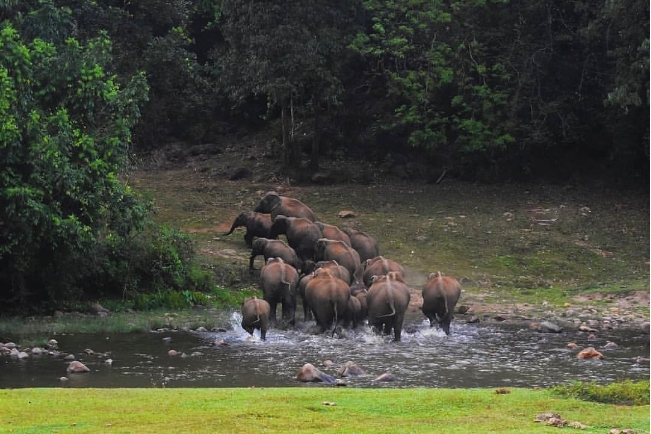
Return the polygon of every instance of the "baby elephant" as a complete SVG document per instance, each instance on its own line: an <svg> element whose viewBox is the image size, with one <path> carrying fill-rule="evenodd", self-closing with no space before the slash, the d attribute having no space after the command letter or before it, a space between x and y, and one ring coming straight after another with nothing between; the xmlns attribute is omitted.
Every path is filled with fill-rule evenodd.
<svg viewBox="0 0 651 434"><path fill-rule="evenodd" d="M269 322L270 306L268 302L253 296L255 297L246 298L243 302L241 312L242 310L242 320L241 327L253 336L254 329L259 329L262 341L266 340L266 333L269 327Z"/></svg>
<svg viewBox="0 0 651 434"><path fill-rule="evenodd" d="M461 293L461 284L454 278L449 276L445 276L438 272L430 274L428 279L425 283L422 290L423 301L422 312L430 320L430 327L437 323L448 336L450 333L450 326L453 316L453 312Z"/></svg>

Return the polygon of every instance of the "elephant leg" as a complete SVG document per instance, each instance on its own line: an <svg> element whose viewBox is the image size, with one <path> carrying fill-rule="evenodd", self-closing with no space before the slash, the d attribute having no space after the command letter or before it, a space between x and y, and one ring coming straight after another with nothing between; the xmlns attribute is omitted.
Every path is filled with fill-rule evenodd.
<svg viewBox="0 0 651 434"><path fill-rule="evenodd" d="M400 342L401 340L401 335L404 318L405 317L396 317L394 323L394 341L396 342Z"/></svg>
<svg viewBox="0 0 651 434"><path fill-rule="evenodd" d="M266 328L262 328L261 330L261 334L260 336L262 341L265 341L266 339Z"/></svg>
<svg viewBox="0 0 651 434"><path fill-rule="evenodd" d="M302 301L304 316L304 321L306 322L312 318L311 309L310 309L308 304L304 297L303 296Z"/></svg>
<svg viewBox="0 0 651 434"><path fill-rule="evenodd" d="M253 234L248 231L247 231L244 236L244 240L245 242L247 247L250 248L252 247L252 242L254 237Z"/></svg>
<svg viewBox="0 0 651 434"><path fill-rule="evenodd" d="M451 318L447 317L440 322L441 329L442 328L446 335L449 335L450 333L450 328Z"/></svg>
<svg viewBox="0 0 651 434"><path fill-rule="evenodd" d="M295 325L295 306L290 302L286 301L282 303L282 316L284 321L293 326Z"/></svg>
<svg viewBox="0 0 651 434"><path fill-rule="evenodd" d="M252 254L250 257L249 264L249 270L252 271L253 271L254 260L257 255Z"/></svg>
<svg viewBox="0 0 651 434"><path fill-rule="evenodd" d="M277 302L273 300L267 300L269 299L266 300L270 305L269 322L271 326L275 326L276 324L276 316Z"/></svg>

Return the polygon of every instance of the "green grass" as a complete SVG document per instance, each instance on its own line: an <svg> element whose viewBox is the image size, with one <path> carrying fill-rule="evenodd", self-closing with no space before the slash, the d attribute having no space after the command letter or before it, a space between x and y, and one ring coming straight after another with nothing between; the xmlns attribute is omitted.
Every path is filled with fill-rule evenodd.
<svg viewBox="0 0 651 434"><path fill-rule="evenodd" d="M396 182L379 185L340 184L328 186L291 186L246 180L230 181L211 174L220 173L224 166L242 164L241 157L223 153L218 159L197 163L196 167L158 172L137 172L129 177L135 188L151 193L155 199L160 223L175 224L190 233L198 244L202 259L213 267L218 283L227 287L256 286L258 281L246 274L248 250L244 246L240 230L228 237L222 235L239 212L253 209L265 191L281 188L284 194L301 199L313 209L320 220L340 226L353 225L375 236L379 241L382 254L403 264L413 277L407 282L418 289L429 272L440 271L466 280L466 294L480 293L499 296L515 291L525 301L539 303L538 294L545 293L544 299L563 304L585 288L601 288L605 291L621 287L649 291L649 195L579 187L567 188L551 185L476 185L447 179L440 185ZM359 215L352 219L339 219L336 214L342 210L353 210ZM237 255L226 257L220 253L226 250L235 251Z"/></svg>
<svg viewBox="0 0 651 434"><path fill-rule="evenodd" d="M304 387L280 389L34 389L0 390L0 433L95 433L99 432L122 433L242 433L246 432L319 433L515 433L558 433L560 429L533 422L539 413L559 413L567 422L577 421L587 426L585 433L604 433L613 428L632 429L638 434L649 432L649 406L619 406L586 402L559 396L548 390L509 389L510 393L500 394L491 389L450 390L446 389L367 389L357 390L326 387Z"/></svg>
<svg viewBox="0 0 651 434"><path fill-rule="evenodd" d="M629 380L604 385L599 385L594 382L589 383L576 381L566 385L554 386L553 391L563 396L570 396L579 399L597 402L618 404L641 405L649 405L649 397L650 385L649 381L645 381L633 382Z"/></svg>
<svg viewBox="0 0 651 434"><path fill-rule="evenodd" d="M212 309L202 308L198 309L168 310L159 309L135 312L118 312L102 318L98 317L70 315L66 315L59 317L39 317L29 318L13 317L0 319L0 342L12 340L24 346L30 343L46 342L50 338L59 334L68 333L124 333L149 331L161 328L181 329L186 327L192 329L202 326L208 329L221 325L216 323L215 313Z"/></svg>

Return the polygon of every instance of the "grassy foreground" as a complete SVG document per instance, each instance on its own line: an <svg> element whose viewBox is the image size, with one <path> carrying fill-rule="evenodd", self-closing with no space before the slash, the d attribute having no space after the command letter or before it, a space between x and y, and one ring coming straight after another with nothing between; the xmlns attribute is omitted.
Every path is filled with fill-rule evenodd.
<svg viewBox="0 0 651 434"><path fill-rule="evenodd" d="M0 390L0 432L23 433L57 432L92 433L102 432L121 433L242 433L246 432L323 433L558 433L559 428L533 421L539 413L559 413L564 420L585 424L585 433L606 433L613 429L634 429L636 434L649 432L649 406L620 406L592 403L561 397L548 390L510 389L501 394L492 389L451 390L447 389L344 389L327 387L304 387L306 388L242 389L32 389Z"/></svg>

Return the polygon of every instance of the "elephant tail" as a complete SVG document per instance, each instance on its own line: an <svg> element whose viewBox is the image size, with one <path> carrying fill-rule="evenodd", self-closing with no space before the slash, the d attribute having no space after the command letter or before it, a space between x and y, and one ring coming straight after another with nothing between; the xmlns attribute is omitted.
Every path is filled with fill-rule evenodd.
<svg viewBox="0 0 651 434"><path fill-rule="evenodd" d="M261 319L260 318L259 305L257 302L257 297L253 296L255 307L256 320L252 322L254 323L253 324L259 323Z"/></svg>
<svg viewBox="0 0 651 434"><path fill-rule="evenodd" d="M332 300L334 315L334 321L332 335L333 337L335 334L338 322L338 315L337 302L334 300Z"/></svg>
<svg viewBox="0 0 651 434"><path fill-rule="evenodd" d="M388 317L393 316L396 314L394 297L390 280L387 279L386 289L387 293L388 304L392 311L388 314L379 316L380 317Z"/></svg>

